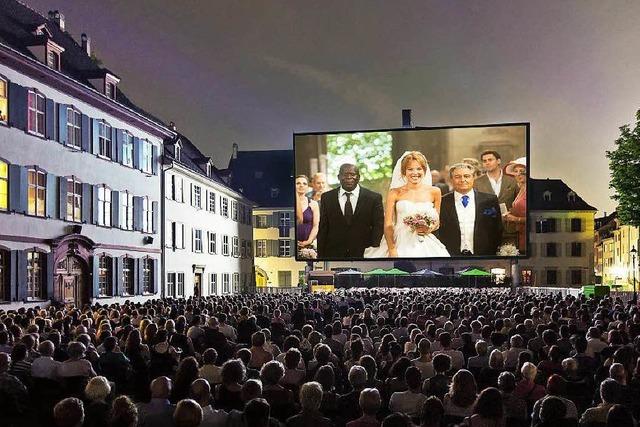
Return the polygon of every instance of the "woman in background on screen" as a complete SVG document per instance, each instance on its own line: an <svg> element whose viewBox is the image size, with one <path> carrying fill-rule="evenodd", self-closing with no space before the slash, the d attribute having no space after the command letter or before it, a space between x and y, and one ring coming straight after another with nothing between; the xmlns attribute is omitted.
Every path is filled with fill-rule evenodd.
<svg viewBox="0 0 640 427"><path fill-rule="evenodd" d="M311 199L306 195L309 189L309 181L307 175L298 175L295 180L296 196L296 234L298 250L312 246L318 233L320 215L318 202ZM310 251L303 251L301 254L307 253L309 258L315 258Z"/></svg>
<svg viewBox="0 0 640 427"><path fill-rule="evenodd" d="M519 191L513 203L511 210L503 217L504 221L515 224L518 237L517 245L521 254L526 253L526 185L527 181L526 170L526 165L527 161L526 157L522 157L507 164L504 169L504 173L514 177L519 188Z"/></svg>

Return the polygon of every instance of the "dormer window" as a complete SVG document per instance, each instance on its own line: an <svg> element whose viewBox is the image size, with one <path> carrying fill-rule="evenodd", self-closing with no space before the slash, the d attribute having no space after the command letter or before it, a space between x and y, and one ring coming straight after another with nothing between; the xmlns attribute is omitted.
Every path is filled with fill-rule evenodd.
<svg viewBox="0 0 640 427"><path fill-rule="evenodd" d="M546 201L551 201L552 193L548 190L543 193L543 200Z"/></svg>
<svg viewBox="0 0 640 427"><path fill-rule="evenodd" d="M114 75L106 71L104 79L104 93L107 98L116 100L117 84L120 80Z"/></svg>
<svg viewBox="0 0 640 427"><path fill-rule="evenodd" d="M271 188L271 198L277 198L279 196L280 190L279 188Z"/></svg>
<svg viewBox="0 0 640 427"><path fill-rule="evenodd" d="M175 160L180 161L181 159L181 147L179 143L176 143L175 145L175 149L174 156Z"/></svg>
<svg viewBox="0 0 640 427"><path fill-rule="evenodd" d="M572 191L570 191L567 195L567 200L570 202L575 203L576 201L576 193Z"/></svg>
<svg viewBox="0 0 640 427"><path fill-rule="evenodd" d="M58 53L54 51L50 50L47 55L47 66L48 66L53 69L58 70L60 69L60 58Z"/></svg>
<svg viewBox="0 0 640 427"><path fill-rule="evenodd" d="M211 161L209 160L206 165L206 173L208 177L210 177L212 176L213 166Z"/></svg>
<svg viewBox="0 0 640 427"><path fill-rule="evenodd" d="M109 82L110 83L106 83L105 90L105 94L108 98L113 99L115 98L115 86L114 84Z"/></svg>

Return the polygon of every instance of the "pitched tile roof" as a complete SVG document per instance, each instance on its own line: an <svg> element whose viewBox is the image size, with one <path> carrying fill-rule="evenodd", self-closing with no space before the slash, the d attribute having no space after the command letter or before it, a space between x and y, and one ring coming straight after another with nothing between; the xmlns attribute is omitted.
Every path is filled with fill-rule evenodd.
<svg viewBox="0 0 640 427"><path fill-rule="evenodd" d="M293 150L265 150L263 151L237 151L237 158L232 158L229 163L228 173L230 177L230 183L231 187L241 192L260 207L294 207L294 188L293 179L294 167Z"/></svg>
<svg viewBox="0 0 640 427"><path fill-rule="evenodd" d="M169 159L176 163L177 163L198 174L208 178L217 183L225 187L235 190L224 182L225 181L220 177L217 169L213 165L210 177L206 173L206 162L209 158L202 153L187 137L182 134L178 133L178 136L173 141L165 141L164 155ZM175 159L174 154L175 144L179 141L181 145L180 158L179 162Z"/></svg>
<svg viewBox="0 0 640 427"><path fill-rule="evenodd" d="M597 211L598 209L588 204L560 179L550 179L531 179L529 186L531 192L529 196L531 203L530 210L553 211ZM574 197L569 197L569 193L573 193ZM544 197L550 195L549 201Z"/></svg>

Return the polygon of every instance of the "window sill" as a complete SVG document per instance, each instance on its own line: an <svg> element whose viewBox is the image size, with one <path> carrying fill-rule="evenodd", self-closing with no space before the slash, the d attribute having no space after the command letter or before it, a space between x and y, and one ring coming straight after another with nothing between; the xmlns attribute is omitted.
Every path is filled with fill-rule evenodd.
<svg viewBox="0 0 640 427"><path fill-rule="evenodd" d="M101 159L109 161L113 161L114 160L110 158L110 157L98 154L97 157Z"/></svg>
<svg viewBox="0 0 640 427"><path fill-rule="evenodd" d="M48 299L24 299L23 302L26 303L41 303L51 301Z"/></svg>

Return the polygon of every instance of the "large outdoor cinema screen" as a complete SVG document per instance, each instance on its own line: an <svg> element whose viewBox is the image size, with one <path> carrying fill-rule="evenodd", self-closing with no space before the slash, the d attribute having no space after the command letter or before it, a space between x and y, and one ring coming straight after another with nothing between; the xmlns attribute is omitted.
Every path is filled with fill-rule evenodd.
<svg viewBox="0 0 640 427"><path fill-rule="evenodd" d="M425 259L468 258L485 259L527 257L528 232L527 187L528 178L529 123L427 128L413 128L321 133L294 133L295 173L295 251L297 260L350 261L400 259Z"/></svg>

